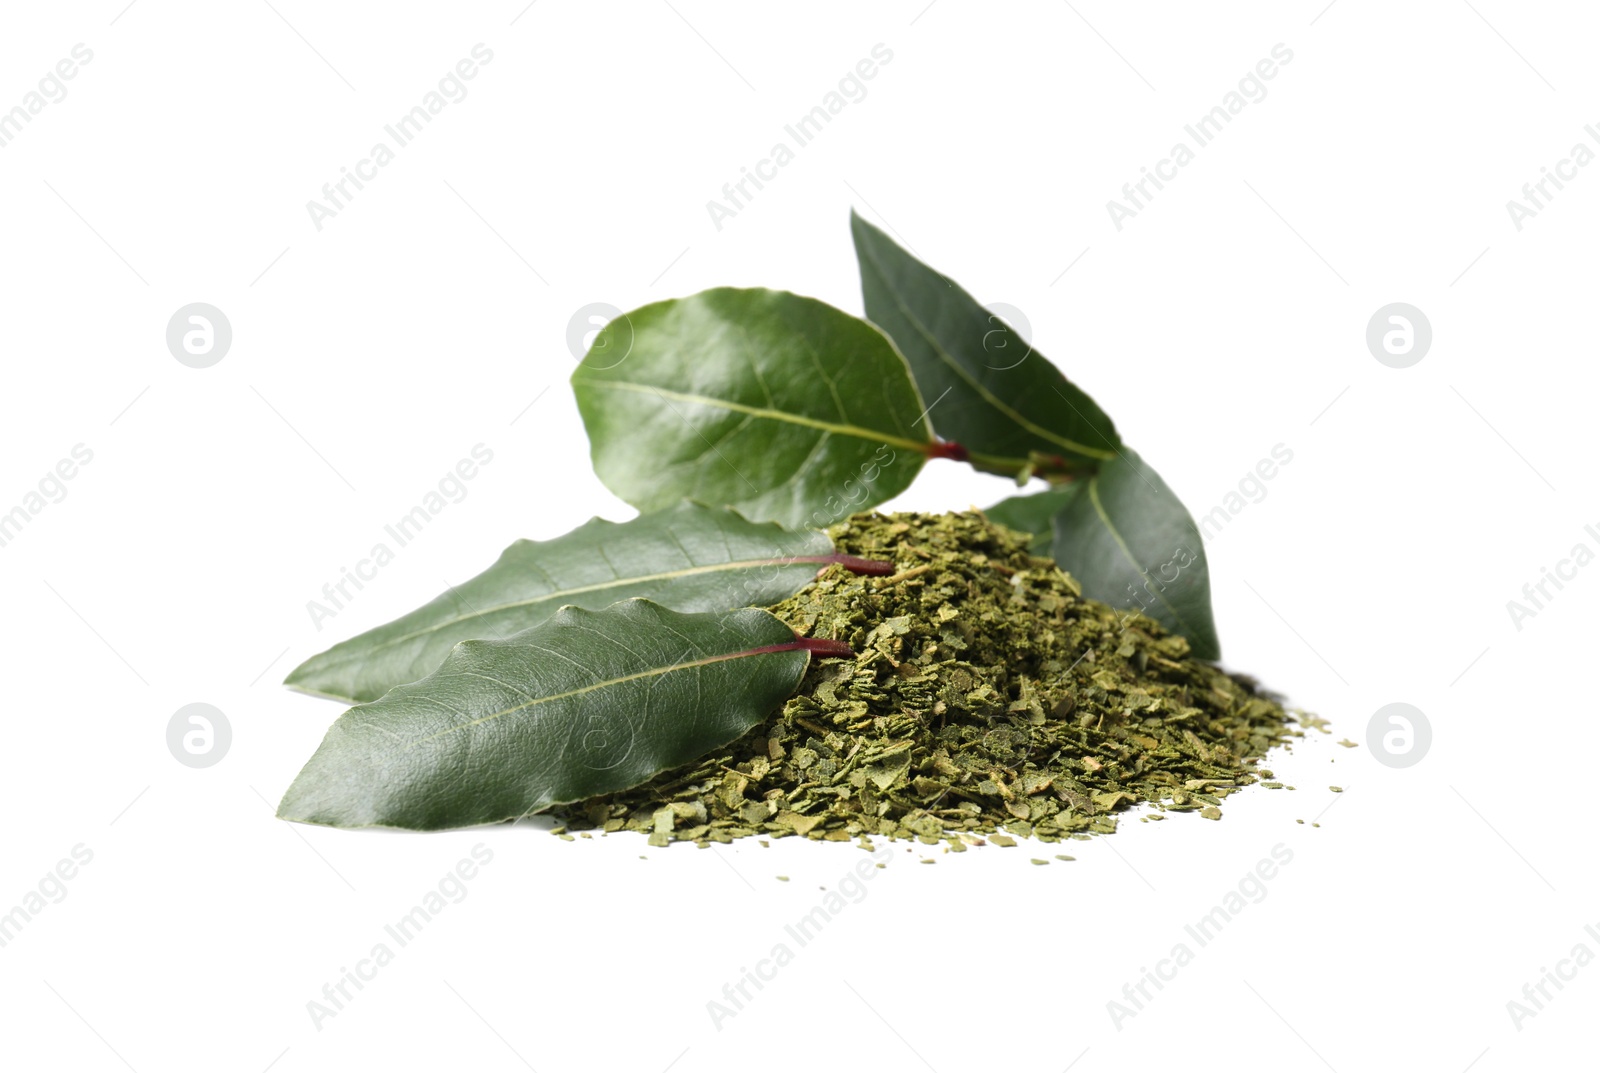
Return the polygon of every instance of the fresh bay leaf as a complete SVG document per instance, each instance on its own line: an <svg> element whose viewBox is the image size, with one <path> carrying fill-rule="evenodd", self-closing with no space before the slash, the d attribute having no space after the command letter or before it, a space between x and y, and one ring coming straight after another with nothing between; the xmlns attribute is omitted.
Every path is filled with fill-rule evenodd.
<svg viewBox="0 0 1600 1073"><path fill-rule="evenodd" d="M828 535L816 530L790 530L771 523L752 523L733 511L686 501L620 524L595 518L567 534L547 541L520 540L508 547L490 568L405 616L343 642L305 661L287 676L286 684L305 693L356 703L375 700L392 686L418 680L438 668L457 641L501 639L542 622L565 604L597 609L627 598L644 597L683 612L723 611L745 606L770 606L796 593L834 556Z"/></svg>
<svg viewBox="0 0 1600 1073"><path fill-rule="evenodd" d="M930 404L931 424L942 438L964 446L974 467L1005 474L1085 471L1115 457L1121 441L1110 418L1012 327L983 307L962 288L909 253L880 230L852 212L851 226L860 267L867 318L886 332L910 362L917 385Z"/></svg>
<svg viewBox="0 0 1600 1073"><path fill-rule="evenodd" d="M1085 595L1118 608L1138 610L1189 641L1194 657L1213 661L1221 657L1211 607L1208 565L1201 535L1187 509L1155 471L1132 450L1123 447L1118 458L1103 465L1096 474L1083 480L1081 491L1070 498L1054 517L1053 555L1059 565L1079 581Z"/></svg>
<svg viewBox="0 0 1600 1073"><path fill-rule="evenodd" d="M908 486L928 456L938 450L907 363L879 329L820 301L774 290L717 288L685 298L654 303L614 319L597 337L571 378L597 474L614 493L645 513L685 498L737 508L750 519L821 528L889 499Z"/></svg>
<svg viewBox="0 0 1600 1073"><path fill-rule="evenodd" d="M640 598L595 611L566 606L544 622L507 639L459 643L434 674L343 713L284 796L277 815L283 819L340 827L382 826L421 830L448 829L515 819L554 805L625 789L731 741L769 715L797 686L808 663L808 649L784 623L762 609L684 615Z"/></svg>
<svg viewBox="0 0 1600 1073"><path fill-rule="evenodd" d="M1075 483L1067 483L1029 494L1009 497L985 509L983 513L990 521L1032 537L1030 548L1032 554L1047 558L1051 558L1054 539L1052 521L1054 516L1082 487Z"/></svg>

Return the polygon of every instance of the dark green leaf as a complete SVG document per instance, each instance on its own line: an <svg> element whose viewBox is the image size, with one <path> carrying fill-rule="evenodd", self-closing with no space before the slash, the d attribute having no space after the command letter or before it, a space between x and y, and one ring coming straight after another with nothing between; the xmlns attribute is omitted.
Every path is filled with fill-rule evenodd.
<svg viewBox="0 0 1600 1073"><path fill-rule="evenodd" d="M1059 565L1079 581L1085 595L1119 608L1139 610L1188 640L1195 657L1214 661L1221 656L1212 615L1208 568L1202 538L1190 514L1158 474L1130 449L1122 448L1120 456L1083 481L1082 491L1069 500L1054 517L1054 556Z"/></svg>
<svg viewBox="0 0 1600 1073"><path fill-rule="evenodd" d="M834 549L825 533L814 530L787 530L770 523L752 523L730 510L686 502L619 524L595 518L572 532L545 542L518 540L487 570L401 618L343 642L299 665L285 681L300 691L354 703L375 700L392 686L417 680L436 670L457 641L502 638L536 625L567 604L596 609L627 598L647 597L677 611L696 612L769 605L791 596L813 578Z"/></svg>
<svg viewBox="0 0 1600 1073"><path fill-rule="evenodd" d="M459 643L437 672L418 682L397 687L375 702L351 708L337 720L279 804L279 818L340 827L382 826L434 830L511 820L550 806L625 789L731 741L766 717L798 684L810 658L788 626L762 609L685 615L645 600L628 600L596 612L567 606L539 625L507 639Z"/></svg>
<svg viewBox="0 0 1600 1073"><path fill-rule="evenodd" d="M571 378L598 475L613 492L642 511L657 510L684 497L737 508L749 518L820 528L889 499L909 485L934 446L922 402L904 359L877 328L817 300L765 289L717 288L686 298L650 304L612 321L599 335Z"/></svg>
<svg viewBox="0 0 1600 1073"><path fill-rule="evenodd" d="M931 405L931 422L941 437L965 446L977 468L1013 474L1035 465L1039 470L1080 471L1114 457L1121 440L1108 416L1012 328L985 309L957 284L916 259L879 230L852 213L852 229L860 265L867 318L886 332L908 359L921 392Z"/></svg>
<svg viewBox="0 0 1600 1073"><path fill-rule="evenodd" d="M990 521L1032 537L1030 550L1033 554L1048 558L1052 556L1053 537L1052 518L1079 490L1080 484L1068 483L1030 494L1009 497L985 509L984 514Z"/></svg>

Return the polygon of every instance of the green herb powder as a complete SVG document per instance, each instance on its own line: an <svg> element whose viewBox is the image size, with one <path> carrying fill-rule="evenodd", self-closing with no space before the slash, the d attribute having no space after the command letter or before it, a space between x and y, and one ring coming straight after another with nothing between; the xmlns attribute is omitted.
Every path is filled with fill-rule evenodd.
<svg viewBox="0 0 1600 1073"><path fill-rule="evenodd" d="M1220 819L1222 798L1257 779L1256 763L1269 749L1300 733L1282 707L1248 680L1189 657L1189 645L1148 618L1083 598L1076 582L1049 560L1032 556L1026 537L969 514L859 514L829 530L840 552L895 562L894 576L860 576L833 565L806 590L770 610L802 635L847 641L857 659L814 659L796 694L764 722L721 750L633 789L558 808L555 815L570 827L649 832L652 845L794 835L839 842L871 835L949 844L954 851L1001 831L1048 841L1114 832L1117 813L1138 804Z"/></svg>

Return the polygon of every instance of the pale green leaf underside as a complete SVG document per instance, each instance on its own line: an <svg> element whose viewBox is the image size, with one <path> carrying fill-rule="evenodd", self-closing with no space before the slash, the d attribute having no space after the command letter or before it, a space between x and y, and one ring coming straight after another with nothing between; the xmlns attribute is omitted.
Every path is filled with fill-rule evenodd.
<svg viewBox="0 0 1600 1073"><path fill-rule="evenodd" d="M1188 511L1156 472L1133 451L1124 447L1118 458L1084 481L1082 490L1063 505L1053 519L1053 555L1059 565L1078 580L1085 595L1119 608L1138 610L1187 639L1196 658L1214 660L1221 657L1210 600L1209 571L1201 535Z"/></svg>
<svg viewBox="0 0 1600 1073"><path fill-rule="evenodd" d="M985 509L984 514L991 521L1031 537L1030 551L1037 556L1051 558L1053 540L1052 519L1065 503L1079 492L1081 484L1069 483L1028 494L1009 497Z"/></svg>

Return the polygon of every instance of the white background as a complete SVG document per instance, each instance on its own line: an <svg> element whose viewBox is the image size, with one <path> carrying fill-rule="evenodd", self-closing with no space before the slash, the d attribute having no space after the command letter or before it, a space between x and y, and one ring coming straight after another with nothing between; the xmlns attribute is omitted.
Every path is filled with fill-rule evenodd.
<svg viewBox="0 0 1600 1073"><path fill-rule="evenodd" d="M80 5L7 4L0 42L0 109L13 106L80 41L94 58L0 153L5 371L0 511L11 509L80 442L94 458L0 554L7 674L0 910L18 903L80 842L94 859L0 951L0 1047L16 1068L223 1070L456 1067L487 1070L974 1069L1211 1068L1504 1070L1587 1066L1600 968L1587 967L1519 1028L1506 1005L1600 926L1592 837L1593 639L1600 568L1584 569L1518 630L1505 606L1600 524L1592 483L1594 258L1600 167L1586 168L1518 231L1505 206L1600 123L1592 10L1502 3L1004 4L487 3L326 5L112 0ZM277 684L303 657L407 610L487 565L505 544L631 513L594 479L569 389L568 320L586 303L638 304L722 284L782 286L861 311L847 218L852 205L988 302L1022 310L1036 345L1097 399L1199 517L1281 442L1294 459L1208 546L1224 656L1333 724L1271 765L1295 790L1240 793L1221 821L1127 822L1112 840L923 857L906 851L735 1017L715 1026L706 1008L864 855L846 844L649 850L632 835L565 844L531 824L428 836L291 827L272 808L339 709ZM315 628L308 604L480 442L494 462L334 618ZM1105 208L1281 42L1294 53L1257 100L1119 232ZM894 59L744 210L717 230L705 207L881 42ZM305 209L480 41L494 60L320 232ZM494 860L335 1017L315 1023L307 1007L480 842ZM1281 842L1294 860L1136 1016L1116 1023L1106 1009ZM1435 342L1414 368L1387 369L1365 347L1368 317L1396 300L1426 312ZM1416 767L1384 767L1364 745L1371 713L1401 700L1428 714L1434 745ZM179 365L163 338L174 310L202 300L225 311L235 339L212 369ZM173 712L198 700L227 713L233 745L213 768L180 766L164 736ZM1000 499L1006 483L936 462L894 507L949 510Z"/></svg>

